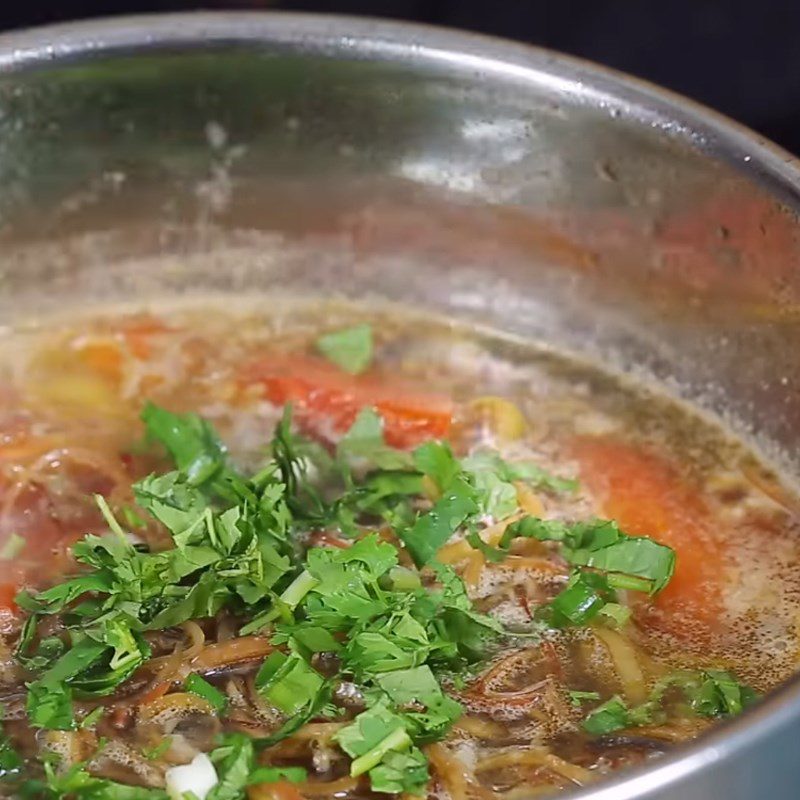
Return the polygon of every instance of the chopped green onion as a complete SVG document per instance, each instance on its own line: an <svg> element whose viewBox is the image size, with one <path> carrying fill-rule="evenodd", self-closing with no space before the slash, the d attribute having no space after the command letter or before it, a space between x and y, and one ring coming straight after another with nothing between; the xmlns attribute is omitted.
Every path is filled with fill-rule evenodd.
<svg viewBox="0 0 800 800"><path fill-rule="evenodd" d="M191 673L187 678L184 684L186 691L206 700L215 710L218 714L222 714L226 709L228 702L227 696L222 692L199 675L195 673Z"/></svg>
<svg viewBox="0 0 800 800"><path fill-rule="evenodd" d="M352 761L350 772L351 777L356 777L370 770L378 764L386 753L405 749L411 746L412 740L404 728L398 728L389 734L368 752Z"/></svg>
<svg viewBox="0 0 800 800"><path fill-rule="evenodd" d="M312 702L324 683L323 678L297 654L287 656L277 650L266 659L256 676L255 685L260 694L278 709L287 715L293 715Z"/></svg>
<svg viewBox="0 0 800 800"><path fill-rule="evenodd" d="M248 780L248 785L252 785L268 783L272 783L283 780L293 783L300 783L307 780L307 772L303 767L280 766L264 766L255 768L250 774Z"/></svg>
<svg viewBox="0 0 800 800"><path fill-rule="evenodd" d="M145 758L149 760L156 760L160 758L169 750L172 744L172 740L170 736L165 736L155 747L142 751Z"/></svg>

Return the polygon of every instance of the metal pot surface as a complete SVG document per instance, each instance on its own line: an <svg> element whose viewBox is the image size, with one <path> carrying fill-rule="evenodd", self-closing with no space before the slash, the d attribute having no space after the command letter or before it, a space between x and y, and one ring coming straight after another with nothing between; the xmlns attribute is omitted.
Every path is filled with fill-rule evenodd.
<svg viewBox="0 0 800 800"><path fill-rule="evenodd" d="M419 26L331 17L275 14L192 14L115 19L45 28L0 36L0 310L6 323L80 306L205 294L291 296L334 296L404 304L533 339L652 383L718 418L779 465L790 480L800 472L800 390L796 360L800 347L800 171L792 157L718 115L653 87L589 64L512 43ZM794 681L753 710L673 755L574 795L591 800L796 797L800 774L794 737L800 733L800 682Z"/></svg>

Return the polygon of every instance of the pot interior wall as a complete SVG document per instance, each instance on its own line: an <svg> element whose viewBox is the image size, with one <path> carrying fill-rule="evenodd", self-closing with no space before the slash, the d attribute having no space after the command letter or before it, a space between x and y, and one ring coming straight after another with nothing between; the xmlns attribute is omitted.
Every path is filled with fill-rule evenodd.
<svg viewBox="0 0 800 800"><path fill-rule="evenodd" d="M610 100L577 81L472 62L435 53L352 52L342 43L234 45L217 42L203 47L151 47L145 54L114 50L5 71L0 77L0 265L4 289L0 307L7 320L79 305L213 291L374 298L445 312L548 343L660 383L731 421L789 467L796 468L800 407L794 358L800 322L797 221L779 184L707 140L630 100Z"/></svg>

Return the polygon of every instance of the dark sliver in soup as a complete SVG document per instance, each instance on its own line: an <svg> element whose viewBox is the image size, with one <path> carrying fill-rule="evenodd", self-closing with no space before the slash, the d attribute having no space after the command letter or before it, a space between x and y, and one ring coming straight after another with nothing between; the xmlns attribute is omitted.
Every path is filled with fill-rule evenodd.
<svg viewBox="0 0 800 800"><path fill-rule="evenodd" d="M97 800L287 800L396 796L462 800L515 800L586 785L617 769L646 763L745 708L793 673L799 657L800 567L796 498L743 446L678 404L527 344L439 322L351 307L299 306L289 314L233 313L210 304L21 326L0 341L0 796Z"/></svg>

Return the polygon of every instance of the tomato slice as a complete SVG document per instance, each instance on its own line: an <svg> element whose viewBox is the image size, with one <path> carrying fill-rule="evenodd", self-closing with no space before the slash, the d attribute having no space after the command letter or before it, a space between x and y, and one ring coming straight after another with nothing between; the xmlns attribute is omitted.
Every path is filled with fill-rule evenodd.
<svg viewBox="0 0 800 800"><path fill-rule="evenodd" d="M0 584L0 634L9 633L12 631L19 609L15 601L15 597L18 592L20 587L15 583L11 582L4 582ZM0 562L0 568L2 568L2 562Z"/></svg>
<svg viewBox="0 0 800 800"><path fill-rule="evenodd" d="M20 588L14 583L8 582L0 583L0 612L8 611L15 613L17 609L17 606L15 602L15 597Z"/></svg>
<svg viewBox="0 0 800 800"><path fill-rule="evenodd" d="M122 321L118 330L111 334L82 337L75 343L75 349L84 364L93 371L114 383L120 383L125 367L126 352L142 362L152 356L154 339L173 330L157 318L144 315Z"/></svg>
<svg viewBox="0 0 800 800"><path fill-rule="evenodd" d="M600 500L604 514L617 522L626 533L637 535L647 535L676 551L676 571L669 584L654 600L656 612L650 621L657 626L668 628L674 635L692 637L701 628L707 633L716 628L722 610L725 548L723 539L701 494L683 478L668 460L641 447L609 439L581 439L574 444L574 453L580 465L582 479Z"/></svg>
<svg viewBox="0 0 800 800"><path fill-rule="evenodd" d="M319 428L327 422L337 433L349 429L362 407L374 407L384 420L384 436L388 444L400 448L409 448L427 439L447 437L450 431L454 405L449 398L420 391L410 383L378 374L352 376L323 360L312 356L289 356L281 355L262 359L247 366L243 373L244 383L263 385L264 396L273 403L281 405L291 402L301 423Z"/></svg>

